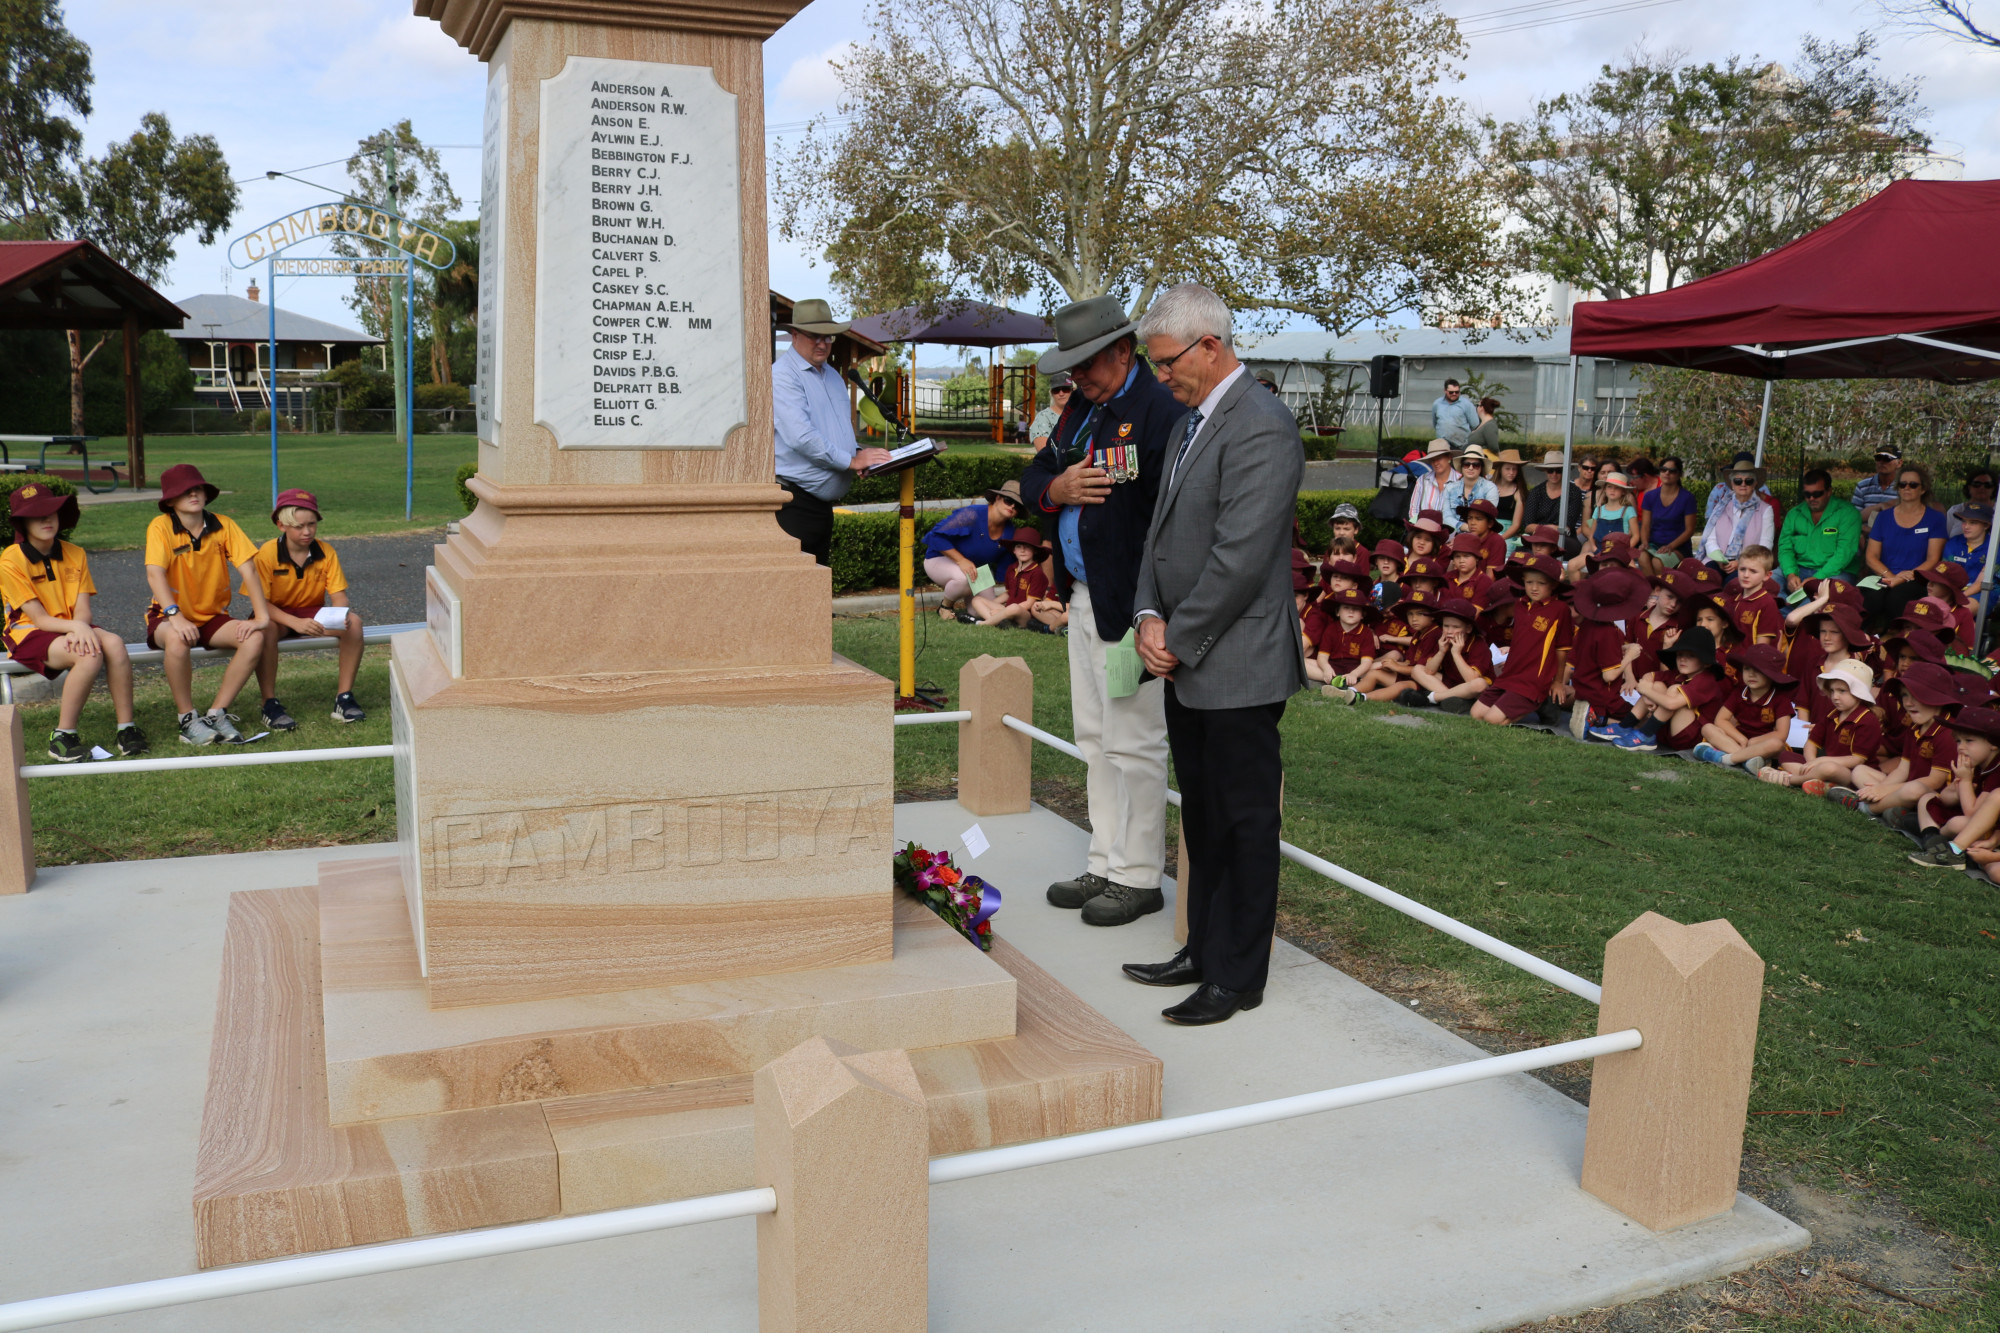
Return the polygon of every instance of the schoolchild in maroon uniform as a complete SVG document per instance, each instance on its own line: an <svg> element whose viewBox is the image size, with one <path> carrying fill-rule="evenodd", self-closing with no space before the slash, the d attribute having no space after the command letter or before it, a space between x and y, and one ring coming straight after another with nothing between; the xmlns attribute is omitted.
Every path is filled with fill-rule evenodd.
<svg viewBox="0 0 2000 1333"><path fill-rule="evenodd" d="M1562 683L1574 632L1570 608L1555 596L1563 568L1550 557L1531 558L1523 572L1526 600L1515 607L1514 630L1505 665L1499 668L1491 686L1481 694L1470 715L1493 725L1510 725L1535 712L1552 697L1559 703L1568 703L1569 690Z"/></svg>
<svg viewBox="0 0 2000 1333"><path fill-rule="evenodd" d="M1479 609L1463 598L1448 598L1439 606L1440 626L1439 640L1430 658L1416 666L1411 678L1416 700L1404 695L1407 703L1428 702L1451 712L1466 713L1490 685L1496 671L1490 649L1478 632Z"/></svg>
<svg viewBox="0 0 2000 1333"><path fill-rule="evenodd" d="M1392 648L1384 641L1378 640L1381 655L1354 687L1367 698L1384 702L1394 701L1409 687L1414 667L1432 657L1443 631L1438 619L1439 600L1435 595L1413 589L1391 612L1403 632L1401 641Z"/></svg>
<svg viewBox="0 0 2000 1333"><path fill-rule="evenodd" d="M1770 549L1758 544L1744 547L1737 559L1734 590L1724 598L1723 609L1745 645L1778 644L1785 615L1772 589L1770 578L1776 559Z"/></svg>
<svg viewBox="0 0 2000 1333"><path fill-rule="evenodd" d="M1051 597L1052 583L1044 563L1053 550L1033 526L1017 526L1009 542L1014 561L1007 566L1000 586L972 596L968 609L986 626L1013 624L1026 627L1041 623L1036 614L1038 610L1045 614L1061 610L1061 604Z"/></svg>
<svg viewBox="0 0 2000 1333"><path fill-rule="evenodd" d="M1671 750L1690 750L1701 741L1701 728L1710 721L1732 688L1716 663L1714 635L1708 629L1696 624L1681 632L1672 648L1673 672L1649 677L1638 683L1642 702L1634 708L1637 719L1615 742L1619 749L1649 752L1664 746Z"/></svg>
<svg viewBox="0 0 2000 1333"><path fill-rule="evenodd" d="M1460 534L1476 538L1480 545L1481 569L1489 575L1494 575L1505 565L1508 555L1506 540L1498 534L1499 520L1497 506L1491 500L1479 499L1464 507Z"/></svg>
<svg viewBox="0 0 2000 1333"><path fill-rule="evenodd" d="M1935 851L1966 826L1967 818L1988 794L2000 789L2000 713L1980 704L1961 707L1949 723L1955 750L1950 780L1937 795L1919 800L1917 806L1918 836L1924 851Z"/></svg>
<svg viewBox="0 0 2000 1333"><path fill-rule="evenodd" d="M1347 687L1347 680L1365 675L1374 662L1380 650L1372 627L1382 616L1369 597L1356 589L1344 589L1326 598L1335 617L1317 645L1315 671L1309 662L1309 675L1325 682L1322 693L1352 704L1359 698L1358 692Z"/></svg>
<svg viewBox="0 0 2000 1333"><path fill-rule="evenodd" d="M1646 580L1621 565L1610 564L1584 579L1576 588L1572 603L1577 621L1571 658L1571 682L1575 697L1571 720L1571 735L1580 740L1587 735L1615 742L1621 726L1633 721L1630 705L1622 696L1626 665L1641 650L1629 642L1626 625L1637 621L1654 592Z"/></svg>
<svg viewBox="0 0 2000 1333"><path fill-rule="evenodd" d="M1441 557L1445 532L1442 522L1441 510L1425 509L1406 524L1406 540L1408 554L1406 564L1420 557L1431 558Z"/></svg>
<svg viewBox="0 0 2000 1333"><path fill-rule="evenodd" d="M1672 671L1670 643L1691 622L1692 613L1685 603L1693 596L1692 584L1678 568L1649 579L1655 590L1643 616L1628 625L1628 638L1641 649L1630 664L1630 673L1635 677Z"/></svg>
<svg viewBox="0 0 2000 1333"><path fill-rule="evenodd" d="M1848 660L1866 663L1862 655L1872 648L1874 640L1862 627L1858 612L1844 606L1836 606L1807 618L1794 632L1787 657L1786 670L1801 680L1796 705L1801 715L1816 724L1825 716L1830 705L1820 684L1820 677L1828 670Z"/></svg>
<svg viewBox="0 0 2000 1333"><path fill-rule="evenodd" d="M1478 604L1494 580L1485 570L1483 541L1469 533L1454 534L1447 545L1448 556L1446 594L1461 597Z"/></svg>
<svg viewBox="0 0 2000 1333"><path fill-rule="evenodd" d="M1401 578L1407 554L1402 544L1391 539L1385 539L1374 547L1369 561L1374 584L1373 591L1377 607L1386 609L1402 599L1403 593Z"/></svg>
<svg viewBox="0 0 2000 1333"><path fill-rule="evenodd" d="M1969 579L1965 567L1950 561L1943 561L1937 567L1920 570L1920 575L1932 586L1932 593L1923 600L1934 598L1948 609L1955 629L1955 642L1962 645L1972 644L1976 628L1977 609L1964 593Z"/></svg>
<svg viewBox="0 0 2000 1333"><path fill-rule="evenodd" d="M1930 632L1949 652L1957 640L1957 624L1947 607L1935 600L1927 597L1910 601L1892 625L1892 629L1908 628Z"/></svg>
<svg viewBox="0 0 2000 1333"><path fill-rule="evenodd" d="M1828 798L1871 815L1890 815L1897 811L1912 811L1919 801L1942 790L1949 780L1956 749L1947 723L1959 704L1959 691L1946 668L1922 661L1912 663L1889 687L1899 694L1909 723L1897 757L1885 766L1862 764L1853 770L1853 785L1828 789Z"/></svg>
<svg viewBox="0 0 2000 1333"><path fill-rule="evenodd" d="M1636 568L1636 556L1629 537L1623 533L1613 533L1607 535L1594 551L1585 557L1585 565L1588 573L1594 573L1608 565L1617 565L1629 568Z"/></svg>
<svg viewBox="0 0 2000 1333"><path fill-rule="evenodd" d="M1813 684L1823 706L1822 715L1813 723L1802 752L1786 751L1759 772L1759 779L1779 785L1798 787L1808 795L1823 796L1830 786L1852 785L1852 769L1860 763L1873 763L1884 746L1880 718L1873 706L1876 700L1872 672L1866 663L1852 656L1830 664Z"/></svg>
<svg viewBox="0 0 2000 1333"><path fill-rule="evenodd" d="M1797 679L1784 671L1780 653L1772 643L1758 643L1741 646L1731 655L1739 669L1740 686L1719 707L1713 720L1702 728L1702 743L1694 747L1693 758L1726 767L1745 766L1754 772L1783 755L1793 714Z"/></svg>
<svg viewBox="0 0 2000 1333"><path fill-rule="evenodd" d="M1512 643L1515 613L1522 596L1512 581L1503 579L1496 582L1488 591L1485 601L1479 604L1476 631L1481 640L1489 646L1496 667L1502 663Z"/></svg>

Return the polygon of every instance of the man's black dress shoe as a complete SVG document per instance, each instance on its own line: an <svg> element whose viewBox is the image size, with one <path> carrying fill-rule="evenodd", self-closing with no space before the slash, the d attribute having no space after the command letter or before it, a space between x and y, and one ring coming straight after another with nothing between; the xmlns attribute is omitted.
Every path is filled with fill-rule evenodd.
<svg viewBox="0 0 2000 1333"><path fill-rule="evenodd" d="M1201 968L1189 956L1185 948L1166 962L1154 964L1125 964L1122 969L1128 977L1143 984L1161 986L1196 985L1203 981Z"/></svg>
<svg viewBox="0 0 2000 1333"><path fill-rule="evenodd" d="M1254 1009L1262 1003L1263 991L1238 992L1205 982L1183 1002L1163 1011L1163 1016L1174 1023L1191 1026L1206 1025L1225 1021L1241 1010Z"/></svg>

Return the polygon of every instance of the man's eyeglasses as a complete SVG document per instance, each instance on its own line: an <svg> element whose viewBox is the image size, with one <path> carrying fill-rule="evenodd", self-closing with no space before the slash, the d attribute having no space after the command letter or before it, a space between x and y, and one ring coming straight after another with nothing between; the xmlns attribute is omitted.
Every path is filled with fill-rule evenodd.
<svg viewBox="0 0 2000 1333"><path fill-rule="evenodd" d="M1829 493L1825 488L1819 489L1807 489L1803 491L1803 496L1808 500L1816 500L1825 498Z"/></svg>
<svg viewBox="0 0 2000 1333"><path fill-rule="evenodd" d="M1154 358L1153 363L1157 373L1168 373L1176 362L1200 345L1203 339L1198 339L1170 357L1160 358Z"/></svg>

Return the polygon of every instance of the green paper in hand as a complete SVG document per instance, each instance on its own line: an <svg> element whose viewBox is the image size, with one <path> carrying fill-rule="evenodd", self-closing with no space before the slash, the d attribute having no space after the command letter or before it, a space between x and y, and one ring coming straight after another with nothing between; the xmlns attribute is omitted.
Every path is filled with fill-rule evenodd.
<svg viewBox="0 0 2000 1333"><path fill-rule="evenodd" d="M979 566L970 587L971 593L976 594L983 593L997 584L989 566Z"/></svg>
<svg viewBox="0 0 2000 1333"><path fill-rule="evenodd" d="M1106 663L1108 695L1114 698L1130 697L1140 686L1143 670L1136 648L1136 631L1128 630L1125 636L1116 643L1108 646Z"/></svg>
<svg viewBox="0 0 2000 1333"><path fill-rule="evenodd" d="M1881 576L1872 574L1857 581L1856 586L1863 589L1878 590L1884 586Z"/></svg>

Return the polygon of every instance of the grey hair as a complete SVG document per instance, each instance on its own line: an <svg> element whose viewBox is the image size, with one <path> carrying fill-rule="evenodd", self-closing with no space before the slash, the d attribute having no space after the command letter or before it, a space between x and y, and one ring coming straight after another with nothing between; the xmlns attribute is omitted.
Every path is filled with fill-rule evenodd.
<svg viewBox="0 0 2000 1333"><path fill-rule="evenodd" d="M1205 336L1215 336L1224 348L1233 349L1233 318L1227 305L1210 289L1195 283L1184 283L1168 289L1154 301L1139 322L1137 332L1140 341L1149 342L1157 335L1164 334L1185 346L1190 346Z"/></svg>

